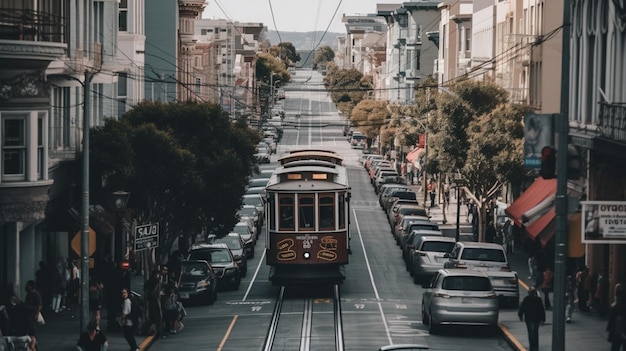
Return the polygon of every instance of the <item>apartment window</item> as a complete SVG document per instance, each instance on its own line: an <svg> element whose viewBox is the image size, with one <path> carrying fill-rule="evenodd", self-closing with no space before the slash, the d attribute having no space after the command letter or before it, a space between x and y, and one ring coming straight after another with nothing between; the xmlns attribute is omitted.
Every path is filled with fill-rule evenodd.
<svg viewBox="0 0 626 351"><path fill-rule="evenodd" d="M195 78L195 93L199 93L201 92L201 88L202 84L201 78Z"/></svg>
<svg viewBox="0 0 626 351"><path fill-rule="evenodd" d="M128 5L127 0L120 0L119 7L118 22L119 20L118 27L119 31L128 31Z"/></svg>
<svg viewBox="0 0 626 351"><path fill-rule="evenodd" d="M2 118L1 144L2 148L2 158L1 169L2 180L25 180L26 158L27 143L26 134L26 127L27 115L7 115Z"/></svg>
<svg viewBox="0 0 626 351"><path fill-rule="evenodd" d="M472 35L471 28L466 28L465 31L465 50L467 51L471 51L471 43Z"/></svg>
<svg viewBox="0 0 626 351"><path fill-rule="evenodd" d="M126 111L127 95L128 77L126 73L118 73L118 81L117 85L118 91L117 96L118 104L118 109L117 113L119 119Z"/></svg>
<svg viewBox="0 0 626 351"><path fill-rule="evenodd" d="M46 112L39 112L37 122L37 176L39 180L44 179L45 173L47 171L45 154L44 143L44 133L43 135L44 127L44 123L46 116Z"/></svg>

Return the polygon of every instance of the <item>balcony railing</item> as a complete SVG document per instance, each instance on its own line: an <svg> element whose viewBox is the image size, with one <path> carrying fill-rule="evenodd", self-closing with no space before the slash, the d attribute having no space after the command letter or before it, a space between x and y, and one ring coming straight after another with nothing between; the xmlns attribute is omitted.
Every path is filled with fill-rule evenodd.
<svg viewBox="0 0 626 351"><path fill-rule="evenodd" d="M0 39L11 40L48 42L65 43L65 18L51 13L35 11L26 9L3 9L0 12Z"/></svg>
<svg viewBox="0 0 626 351"><path fill-rule="evenodd" d="M598 128L600 132L600 136L616 141L622 142L626 142L626 104L614 104L600 103L600 108Z"/></svg>

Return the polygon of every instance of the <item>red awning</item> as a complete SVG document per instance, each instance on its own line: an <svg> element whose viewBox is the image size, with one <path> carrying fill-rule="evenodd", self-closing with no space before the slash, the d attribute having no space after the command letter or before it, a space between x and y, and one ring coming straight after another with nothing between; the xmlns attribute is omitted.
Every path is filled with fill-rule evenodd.
<svg viewBox="0 0 626 351"><path fill-rule="evenodd" d="M552 206L550 210L542 216L525 227L527 234L534 240L541 236L542 238L545 237L548 231L554 234L554 228L551 229L548 227L553 226L553 222L555 218L556 213L555 206ZM550 239L548 238L546 242Z"/></svg>
<svg viewBox="0 0 626 351"><path fill-rule="evenodd" d="M416 161L424 150L424 148L419 148L419 147L414 149L406 155L406 159L407 161L412 163Z"/></svg>
<svg viewBox="0 0 626 351"><path fill-rule="evenodd" d="M548 179L548 180L538 177L528 189L506 209L505 212L513 221L518 226L522 226L523 222L522 217L524 213L536 206L548 197L556 193L556 179ZM535 221L539 221L542 217Z"/></svg>

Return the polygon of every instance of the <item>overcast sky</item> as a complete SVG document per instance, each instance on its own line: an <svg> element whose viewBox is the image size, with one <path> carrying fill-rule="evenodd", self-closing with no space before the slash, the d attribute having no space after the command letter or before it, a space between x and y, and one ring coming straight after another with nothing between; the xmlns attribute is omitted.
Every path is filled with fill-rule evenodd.
<svg viewBox="0 0 626 351"><path fill-rule="evenodd" d="M306 32L315 30L324 31L331 21L329 32L345 33L345 27L341 22L343 14L350 15L376 13L376 3L402 3L402 1L382 0L260 0L208 0L208 5L203 14L203 18L220 19L229 19L234 22L262 22L270 30ZM270 3L273 10L276 26L274 25ZM337 13L332 20L336 7L339 6Z"/></svg>

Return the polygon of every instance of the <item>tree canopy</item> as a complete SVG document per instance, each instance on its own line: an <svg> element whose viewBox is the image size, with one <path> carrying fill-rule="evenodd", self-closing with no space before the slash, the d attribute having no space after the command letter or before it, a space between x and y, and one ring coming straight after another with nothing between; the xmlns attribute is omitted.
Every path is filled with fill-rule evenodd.
<svg viewBox="0 0 626 351"><path fill-rule="evenodd" d="M359 102L367 97L371 93L373 86L373 81L371 76L366 76L356 69L340 69L333 63L328 64L328 71L324 79L324 83L326 87L331 93L331 100L337 105L339 110L347 115L351 114L352 110Z"/></svg>
<svg viewBox="0 0 626 351"><path fill-rule="evenodd" d="M276 45L270 46L270 54L275 57L279 58L285 65L287 67L292 67L297 62L301 60L301 58L296 49L294 45L290 42L281 42Z"/></svg>
<svg viewBox="0 0 626 351"><path fill-rule="evenodd" d="M314 62L314 68L320 68L325 69L328 63L333 62L335 55L334 51L329 46L325 45L320 47L315 51Z"/></svg>
<svg viewBox="0 0 626 351"><path fill-rule="evenodd" d="M257 79L269 85L272 83L272 76L274 73L274 81L278 79L279 80L284 83L286 83L290 81L291 76L284 63L278 58L267 53L259 53L257 57L256 68L256 73Z"/></svg>
<svg viewBox="0 0 626 351"><path fill-rule="evenodd" d="M255 146L260 137L257 132L250 129L244 124L232 123L218 105L193 102L166 104L158 102L144 102L125 114L120 120L107 119L104 125L92 129L90 146L91 172L91 190L96 200L104 203L113 191L124 190L131 193L128 206L133 213L133 220L139 224L160 222L160 245L157 252L163 257L168 254L173 243L178 238L184 241L199 233L210 232L220 235L228 232L236 222L236 212L240 206L248 175L253 171Z"/></svg>
<svg viewBox="0 0 626 351"><path fill-rule="evenodd" d="M381 126L383 126L391 116L389 111L387 108L388 104L386 101L374 100L361 100L352 111L351 118L350 116L351 125L359 130L368 138L370 142L376 138L380 134Z"/></svg>

